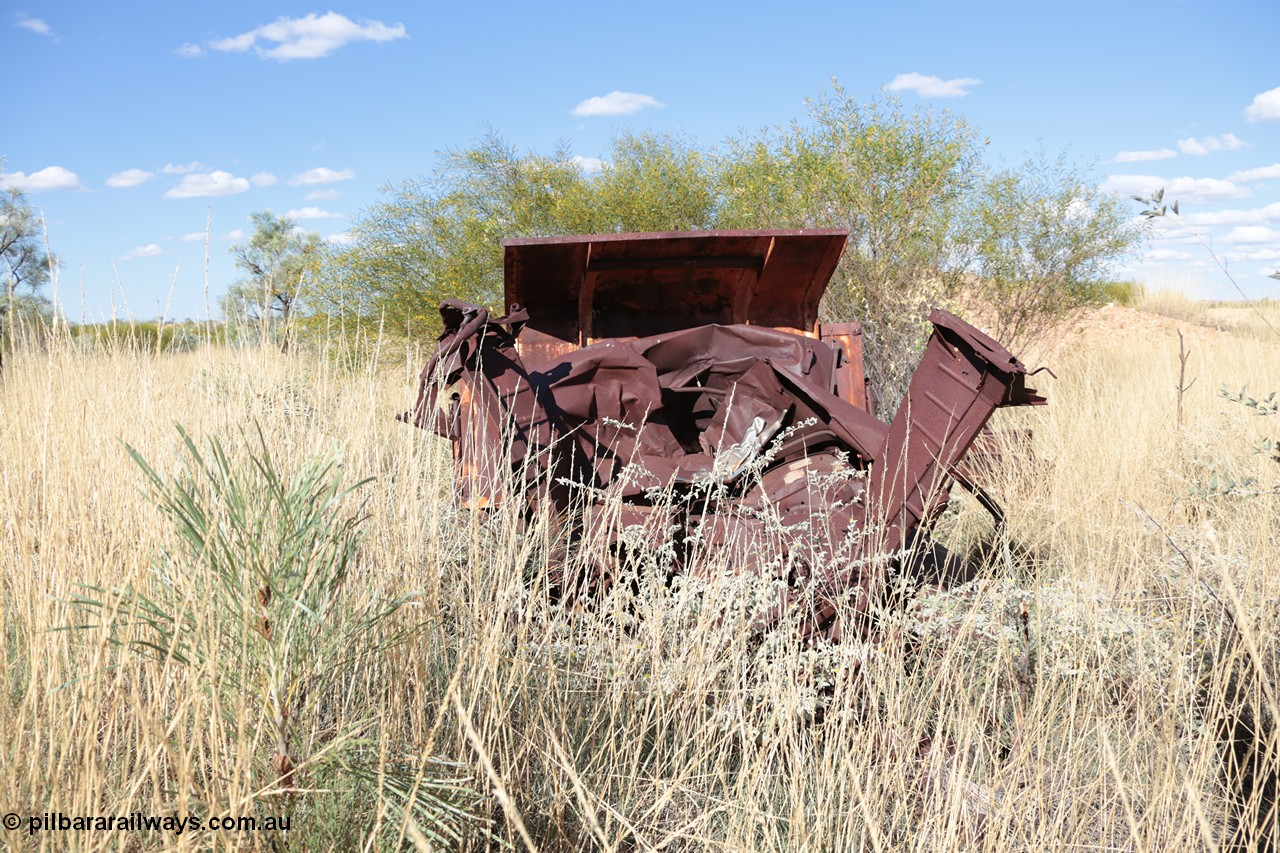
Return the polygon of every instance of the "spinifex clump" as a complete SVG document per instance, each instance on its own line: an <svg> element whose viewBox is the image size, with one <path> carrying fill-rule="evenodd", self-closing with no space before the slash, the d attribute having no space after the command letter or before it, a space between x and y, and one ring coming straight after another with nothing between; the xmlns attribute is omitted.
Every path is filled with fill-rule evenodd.
<svg viewBox="0 0 1280 853"><path fill-rule="evenodd" d="M159 584L147 624L152 633L132 640L187 665L204 666L217 656L237 661L235 682L256 701L276 749L270 761L279 788L293 789L295 768L304 757L297 754L298 728L308 711L308 695L333 672L381 613L347 614L338 594L360 548L362 517L343 508L348 497L364 483L343 487L341 464L334 459L309 458L289 477L278 470L262 435L258 434L259 449L238 465L215 438L208 441L206 453L180 428L186 452L183 474L169 482L130 447L130 452L150 480L154 501L175 526L177 545L162 552L155 565ZM199 611L216 614L211 621Z"/></svg>
<svg viewBox="0 0 1280 853"><path fill-rule="evenodd" d="M474 796L455 780L441 780L425 768L439 762L382 754L367 732L374 728L374 718L344 719L333 698L359 669L409 634L387 623L404 600L352 594L346 582L359 557L365 515L350 506L352 494L370 480L344 486L342 464L335 458L310 456L288 474L279 469L261 430L242 452L230 453L213 437L203 449L179 426L184 449L181 472L170 479L160 473L132 448L128 451L147 476L153 501L174 526L173 542L157 554L153 564L154 583L143 589L96 589L74 603L103 616L111 641L155 660L176 676L210 692L224 716L223 729L264 747L253 754L252 788L256 797L284 796L295 808L302 789L321 793L336 779L346 791L354 782L384 793L406 792L401 804L421 831L443 845L458 839L471 816L457 801ZM219 793L230 768L212 767L202 799L212 814L240 807Z"/></svg>

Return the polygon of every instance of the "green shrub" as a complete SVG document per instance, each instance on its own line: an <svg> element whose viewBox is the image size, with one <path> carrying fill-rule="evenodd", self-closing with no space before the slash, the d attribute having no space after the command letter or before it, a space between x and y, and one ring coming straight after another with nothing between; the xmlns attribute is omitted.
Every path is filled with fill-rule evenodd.
<svg viewBox="0 0 1280 853"><path fill-rule="evenodd" d="M346 508L349 498L368 481L344 487L342 463L332 458L308 457L293 472L280 471L260 430L254 447L234 456L212 437L204 450L179 426L185 452L181 473L171 479L160 474L132 447L128 452L145 473L154 503L173 526L173 541L153 559L153 583L146 589L93 589L73 603L103 618L109 641L170 670L174 678L210 695L225 717L224 730L238 737L230 752L251 763L250 780L258 807L288 805L301 818L293 828L316 833L341 810L345 832L363 833L369 826L350 817L353 808L373 819L368 805L380 797L406 816L403 823L437 844L450 846L462 839L474 816L462 803L476 797L460 780L441 778L442 761L401 755L376 741L377 718L344 719L334 698L376 657L407 636L380 630L404 601L349 594L348 577L357 564L365 517ZM228 803L204 802L210 815L228 810ZM337 797L329 809L318 809L321 794Z"/></svg>
<svg viewBox="0 0 1280 853"><path fill-rule="evenodd" d="M93 324L70 327L69 332L72 339L83 344L98 347L131 347L146 351L171 352L185 352L194 349L209 336L206 326L189 322L176 324L152 321L125 323Z"/></svg>
<svg viewBox="0 0 1280 853"><path fill-rule="evenodd" d="M1127 307L1135 308L1142 304L1146 296L1146 289L1141 283L1130 281L1111 281L1109 282L1102 282L1096 285L1101 300Z"/></svg>

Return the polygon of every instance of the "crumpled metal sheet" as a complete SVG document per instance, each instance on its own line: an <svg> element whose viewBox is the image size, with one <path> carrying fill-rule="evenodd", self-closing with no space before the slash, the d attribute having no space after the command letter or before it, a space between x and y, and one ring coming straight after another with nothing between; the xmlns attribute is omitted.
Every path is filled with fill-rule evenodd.
<svg viewBox="0 0 1280 853"><path fill-rule="evenodd" d="M656 541L677 529L674 572L715 565L784 582L766 623L802 607L808 630L834 636L844 629L837 613L858 619L883 586L890 565L897 563L924 582L948 584L965 577L924 540L954 481L969 489L999 518L999 507L972 481L974 465L962 464L996 407L1044 403L1025 383L1026 368L1000 344L953 314L932 312L934 330L896 417L888 426L871 415L858 323L819 324L816 309L848 236L833 230L592 235L508 241L505 247L508 317L493 318L480 306L450 300L440 305L444 331L422 377L416 406L401 417L452 440L460 503L478 510L513 501L530 517L544 511L567 527L564 539L593 544L604 555L639 535ZM591 561L577 577L562 564L549 567L551 584L562 595L588 594L609 582L610 566ZM690 559L689 541L702 548L703 563Z"/></svg>
<svg viewBox="0 0 1280 853"><path fill-rule="evenodd" d="M584 521L578 533L615 539L626 526L650 523L655 489L685 489L714 482L724 487L716 500L678 520L706 541L721 542L740 572L785 564L787 582L808 584L812 629L836 634L834 602L861 589L855 611L865 608L885 574L885 556L900 553L946 501L947 481L997 407L1043 403L1025 384L1025 367L998 343L952 314L933 312L933 334L894 423L887 426L834 393L835 349L821 340L756 325L708 325L630 340L606 340L574 351L539 370L527 370L516 347L525 314L491 320L480 306L448 301L441 308L446 327L435 355L422 375L417 405L404 418L453 440L462 502L479 508L514 499L565 518L572 508L573 486L587 487L621 502L625 512L610 525ZM768 505L793 534L788 541L754 535L752 510ZM815 490L815 477L841 471L861 474L839 481L828 495ZM755 477L745 473L784 429L787 435ZM772 619L795 605L784 593ZM563 591L591 580L558 578ZM844 553L843 563L803 557ZM932 581L944 580L940 568L923 569ZM801 560L778 561L778 548ZM442 408L441 391L453 392Z"/></svg>

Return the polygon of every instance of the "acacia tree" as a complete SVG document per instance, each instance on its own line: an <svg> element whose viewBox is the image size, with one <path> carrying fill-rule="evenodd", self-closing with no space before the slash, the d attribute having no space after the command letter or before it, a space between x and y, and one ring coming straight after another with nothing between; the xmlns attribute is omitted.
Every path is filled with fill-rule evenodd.
<svg viewBox="0 0 1280 853"><path fill-rule="evenodd" d="M459 298L499 307L503 297L503 239L581 233L714 228L717 202L711 160L689 139L666 134L621 135L615 138L599 171L589 173L564 144L550 154L522 153L491 131L476 146L444 153L439 169L427 180L409 181L387 191L387 198L370 208L352 230L353 243L328 257L323 272L305 294L309 306L332 318L381 326L417 336L433 335L439 329L438 303L445 298Z"/></svg>
<svg viewBox="0 0 1280 853"><path fill-rule="evenodd" d="M637 134L624 133L614 137L598 172L583 182L587 191L578 197L579 209L576 214L582 223L579 233L614 233L680 230L702 230L721 227L720 211L721 201L714 156L705 152L691 139L682 135L649 133Z"/></svg>
<svg viewBox="0 0 1280 853"><path fill-rule="evenodd" d="M315 270L323 244L317 232L302 232L290 217L275 217L268 209L251 215L254 230L247 243L234 245L230 250L234 257L236 266L249 275L230 287L222 303L223 311L228 320L262 324L264 328L277 321L287 329L293 316L306 279Z"/></svg>
<svg viewBox="0 0 1280 853"><path fill-rule="evenodd" d="M1141 237L1119 199L1101 192L1087 173L1061 156L1051 161L1042 152L1016 167L999 170L982 178L957 237L958 250L965 258L965 267L972 275L966 282L966 296L984 305L988 330L1008 346L1021 350L1074 312L1104 297L1098 286L1106 277L1113 261L1130 250Z"/></svg>
<svg viewBox="0 0 1280 853"><path fill-rule="evenodd" d="M11 186L0 189L0 274L4 283L4 292L0 296L0 334L6 343L13 336L16 322L48 318L50 304L39 291L50 280L50 271L57 260L44 249L41 219L32 208L21 191ZM0 367L2 367L4 346L0 344Z"/></svg>
<svg viewBox="0 0 1280 853"><path fill-rule="evenodd" d="M308 303L328 316L324 319L380 325L414 336L432 336L439 328L438 304L444 298L460 298L496 306L502 299L502 258L500 244L505 237L547 232L567 217L556 208L580 188L581 170L564 148L549 156L521 155L491 132L476 147L446 152L433 176L385 189L386 197L368 210L352 229L352 243L327 257L324 273L307 292Z"/></svg>
<svg viewBox="0 0 1280 853"><path fill-rule="evenodd" d="M977 134L962 118L921 108L907 113L897 99L885 96L861 103L836 84L825 96L809 101L809 121L733 140L723 158L719 182L724 200L720 227L838 227L850 231L849 245L820 309L825 320L861 320L867 343L868 371L883 412L892 413L904 392L929 329L926 318L931 307L945 302L957 272L950 255L958 214L976 179L981 160Z"/></svg>
<svg viewBox="0 0 1280 853"><path fill-rule="evenodd" d="M670 134L624 134L614 139L597 170L588 172L564 144L550 154L520 153L491 131L477 146L447 153L431 178L395 187L352 228L353 243L331 256L306 297L311 310L423 337L439 331L438 302L457 297L499 308L502 300L502 239L563 234L722 228L839 227L851 233L848 248L820 309L824 320L861 320L868 344L868 370L884 416L891 416L904 392L930 329L926 319L931 306L951 304L966 289L991 302L999 321L1053 317L1064 299L1074 304L1091 292L1087 285L1133 241L1112 205L1073 170L987 174L978 133L958 116L921 108L909 111L888 95L862 103L837 86L810 104L807 120L738 137L716 151Z"/></svg>

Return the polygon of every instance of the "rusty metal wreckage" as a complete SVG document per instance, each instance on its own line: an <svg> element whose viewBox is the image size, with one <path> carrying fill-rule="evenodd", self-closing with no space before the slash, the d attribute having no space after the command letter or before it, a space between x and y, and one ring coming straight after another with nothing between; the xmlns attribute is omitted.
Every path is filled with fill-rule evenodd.
<svg viewBox="0 0 1280 853"><path fill-rule="evenodd" d="M422 377L416 406L401 418L452 440L459 502L476 510L519 498L529 515L544 510L570 527L567 538L621 547L625 530L660 537L663 530L679 529L676 571L683 571L680 548L690 540L721 550L721 566L775 577L781 590L761 620L764 628L800 607L804 634L831 637L867 631L868 606L883 593L891 570L943 587L969 579L964 569L926 536L953 482L974 493L1000 523L1000 509L973 479L972 449L996 408L1045 403L1025 382L1027 368L999 343L951 313L932 311L933 333L892 424L877 421L864 369L860 325L818 323L818 305L848 240L844 231L810 229L616 234L510 240L504 244L506 317L492 319L484 308L455 300L441 303L444 331ZM599 560L571 576L563 559L548 568L552 590L562 597L590 595L610 582L611 568ZM654 498L701 488L708 498L680 503ZM766 531L768 514L781 523Z"/></svg>

